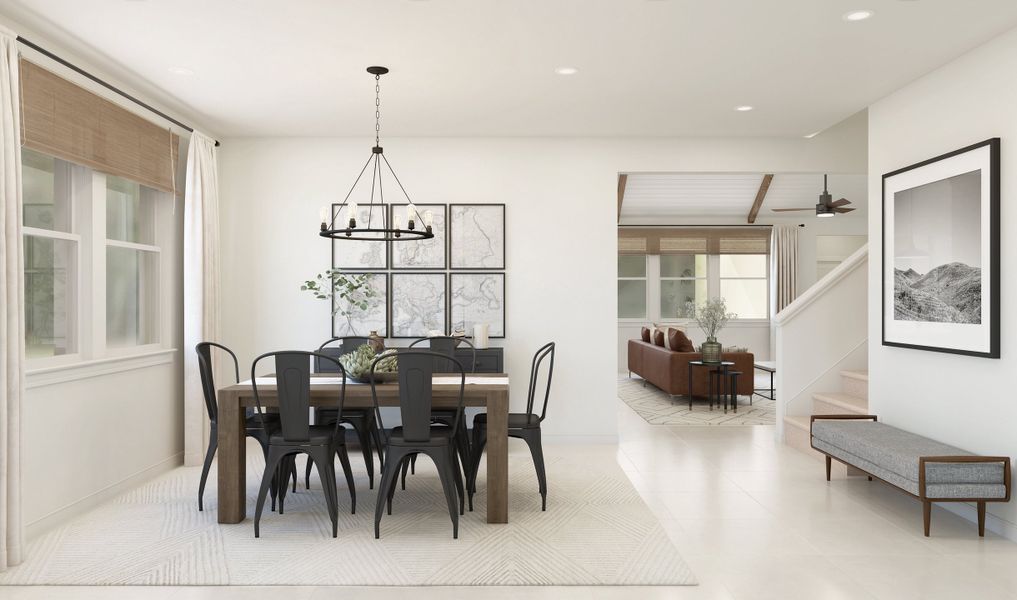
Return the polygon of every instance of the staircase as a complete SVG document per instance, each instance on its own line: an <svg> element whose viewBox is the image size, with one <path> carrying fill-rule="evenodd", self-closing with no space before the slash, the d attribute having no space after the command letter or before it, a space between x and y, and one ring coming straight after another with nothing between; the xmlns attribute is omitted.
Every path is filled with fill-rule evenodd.
<svg viewBox="0 0 1017 600"><path fill-rule="evenodd" d="M868 371L846 370L840 372L841 390L836 392L817 392L812 394L812 414L868 414ZM784 417L785 443L812 456L818 460L823 460L824 455L812 449L810 441L810 416L795 416L789 415Z"/></svg>

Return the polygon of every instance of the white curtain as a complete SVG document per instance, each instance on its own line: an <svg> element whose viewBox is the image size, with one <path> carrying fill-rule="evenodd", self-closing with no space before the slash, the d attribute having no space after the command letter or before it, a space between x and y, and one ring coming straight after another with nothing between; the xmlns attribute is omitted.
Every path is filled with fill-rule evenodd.
<svg viewBox="0 0 1017 600"><path fill-rule="evenodd" d="M794 300L797 296L798 247L799 225L779 225L772 228L771 247L771 305L773 314L778 313Z"/></svg>
<svg viewBox="0 0 1017 600"><path fill-rule="evenodd" d="M0 145L3 151L0 163L0 225L3 234L0 243L0 299L3 315L0 321L0 389L2 393L0 400L0 572L21 562L23 549L23 529L21 519L20 434L20 408L24 391L25 330L24 309L24 250L22 232L22 207L19 70L16 34L0 26Z"/></svg>
<svg viewBox="0 0 1017 600"><path fill-rule="evenodd" d="M185 465L202 465L207 442L208 421L201 388L194 348L200 341L219 341L219 241L217 152L214 139L195 131L191 136L187 160L186 175L184 227L184 344L183 352L184 370L184 437Z"/></svg>

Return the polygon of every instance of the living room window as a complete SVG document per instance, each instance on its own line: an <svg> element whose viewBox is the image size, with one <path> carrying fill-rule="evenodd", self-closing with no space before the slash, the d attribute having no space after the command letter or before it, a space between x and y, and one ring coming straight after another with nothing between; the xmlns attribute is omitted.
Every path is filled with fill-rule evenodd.
<svg viewBox="0 0 1017 600"><path fill-rule="evenodd" d="M647 255L619 255L618 260L618 318L647 318L647 272Z"/></svg>
<svg viewBox="0 0 1017 600"><path fill-rule="evenodd" d="M666 319L683 314L688 303L692 302L697 306L709 298L708 256L704 254L675 254L659 256L660 296L660 316Z"/></svg>
<svg viewBox="0 0 1017 600"><path fill-rule="evenodd" d="M744 254L732 254L728 255L720 255L718 261L718 277L719 288L717 296L725 299L729 311L736 313L740 319L764 319L768 317L768 255Z"/></svg>

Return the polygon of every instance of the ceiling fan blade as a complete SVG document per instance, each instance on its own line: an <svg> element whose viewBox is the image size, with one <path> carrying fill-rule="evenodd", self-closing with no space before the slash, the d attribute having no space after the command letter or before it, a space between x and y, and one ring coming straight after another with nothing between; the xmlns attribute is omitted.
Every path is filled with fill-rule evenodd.
<svg viewBox="0 0 1017 600"><path fill-rule="evenodd" d="M832 207L833 212L840 213L845 213L850 212L856 210L853 208L834 207L833 209Z"/></svg>
<svg viewBox="0 0 1017 600"><path fill-rule="evenodd" d="M777 212L781 212L804 211L813 211L817 210L813 207L806 208L775 208L770 211Z"/></svg>
<svg viewBox="0 0 1017 600"><path fill-rule="evenodd" d="M830 207L834 208L844 206L851 203L850 201L844 198L840 199L830 203Z"/></svg>

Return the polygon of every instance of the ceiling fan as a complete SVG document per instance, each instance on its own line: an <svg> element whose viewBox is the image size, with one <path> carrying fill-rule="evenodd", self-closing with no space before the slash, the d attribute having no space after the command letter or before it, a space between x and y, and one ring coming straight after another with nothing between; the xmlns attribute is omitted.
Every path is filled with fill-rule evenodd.
<svg viewBox="0 0 1017 600"><path fill-rule="evenodd" d="M842 198L833 202L832 196L827 189L827 175L824 174L824 192L819 196L820 201L814 207L800 208L780 208L770 209L774 212L815 211L816 217L832 217L839 213L847 213L856 209L844 207L851 203L848 199Z"/></svg>

